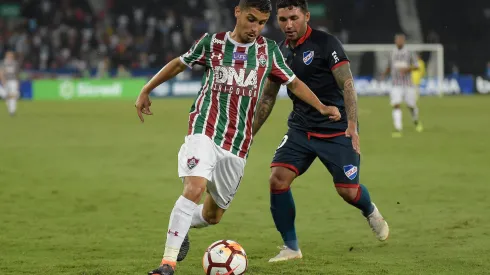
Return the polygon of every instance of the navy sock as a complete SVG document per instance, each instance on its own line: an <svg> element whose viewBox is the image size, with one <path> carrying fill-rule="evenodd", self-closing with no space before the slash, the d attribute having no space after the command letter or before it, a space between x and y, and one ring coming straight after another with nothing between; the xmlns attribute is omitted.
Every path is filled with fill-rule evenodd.
<svg viewBox="0 0 490 275"><path fill-rule="evenodd" d="M374 207L371 201L369 193L367 189L364 185L360 184L358 190L357 196L354 201L350 202L349 203L362 211L363 215L366 217L370 215L374 210Z"/></svg>
<svg viewBox="0 0 490 275"><path fill-rule="evenodd" d="M273 219L275 223L277 230L280 232L285 245L289 248L297 251L299 248L295 228L295 205L291 190L289 188L286 190L271 190L270 201L271 205L270 207Z"/></svg>

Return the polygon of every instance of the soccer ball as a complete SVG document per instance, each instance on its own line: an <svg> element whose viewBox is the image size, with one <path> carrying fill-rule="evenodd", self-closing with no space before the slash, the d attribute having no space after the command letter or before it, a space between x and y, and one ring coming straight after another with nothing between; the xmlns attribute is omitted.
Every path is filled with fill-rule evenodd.
<svg viewBox="0 0 490 275"><path fill-rule="evenodd" d="M248 260L245 251L239 243L229 240L220 240L210 245L203 256L203 266L205 274L210 275L240 275L246 272L248 264Z"/></svg>

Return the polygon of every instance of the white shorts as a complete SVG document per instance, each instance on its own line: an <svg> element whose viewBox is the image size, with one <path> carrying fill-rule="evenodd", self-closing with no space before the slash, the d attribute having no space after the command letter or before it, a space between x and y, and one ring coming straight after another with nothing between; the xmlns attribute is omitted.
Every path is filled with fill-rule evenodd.
<svg viewBox="0 0 490 275"><path fill-rule="evenodd" d="M186 136L184 144L182 145L178 155L178 173L180 178L188 176L198 176L208 179L207 189L209 193L220 208L227 209L234 197L238 189L242 176L243 178L246 160L235 155L223 149L214 143L208 136L201 134L192 135Z"/></svg>
<svg viewBox="0 0 490 275"><path fill-rule="evenodd" d="M5 84L6 84L4 88L5 88L7 98L8 97L19 97L20 93L19 88L19 82L16 80L7 80Z"/></svg>
<svg viewBox="0 0 490 275"><path fill-rule="evenodd" d="M393 86L393 87L390 94L390 102L392 106L394 105L398 105L404 102L410 107L414 107L416 106L417 98L417 91L415 87Z"/></svg>

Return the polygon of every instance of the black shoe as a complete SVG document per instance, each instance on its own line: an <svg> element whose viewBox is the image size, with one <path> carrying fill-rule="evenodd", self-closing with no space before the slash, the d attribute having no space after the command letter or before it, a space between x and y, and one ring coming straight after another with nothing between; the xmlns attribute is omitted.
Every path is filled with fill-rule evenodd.
<svg viewBox="0 0 490 275"><path fill-rule="evenodd" d="M148 275L172 275L174 274L174 270L170 265L166 264L152 271L148 272Z"/></svg>
<svg viewBox="0 0 490 275"><path fill-rule="evenodd" d="M184 260L186 257L190 248L190 243L188 235L188 233L185 237L183 242L180 248L179 253L177 257L177 261L179 262Z"/></svg>

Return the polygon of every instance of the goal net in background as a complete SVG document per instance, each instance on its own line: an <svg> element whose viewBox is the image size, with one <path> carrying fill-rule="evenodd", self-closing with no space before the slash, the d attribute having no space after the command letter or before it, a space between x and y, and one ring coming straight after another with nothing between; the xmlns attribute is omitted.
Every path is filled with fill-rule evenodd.
<svg viewBox="0 0 490 275"><path fill-rule="evenodd" d="M394 44L344 44L344 48L351 62L351 68L355 81L357 91L360 96L383 95L388 95L392 86L390 79L381 80L380 75L386 68L390 59L390 55L394 48ZM425 64L425 74L420 84L420 96L432 95L457 94L462 92L457 80L444 77L444 50L442 44L407 44L406 47L410 50L420 54ZM280 97L287 97L287 90L285 86L282 86L279 93Z"/></svg>
<svg viewBox="0 0 490 275"><path fill-rule="evenodd" d="M392 87L390 79L381 80L379 76L386 68L390 59L390 55L394 48L394 44L345 44L344 47L351 61L351 69L355 78L356 86L359 95L387 95ZM456 80L444 79L444 50L442 45L438 44L407 44L406 46L409 50L420 54L425 64L425 74L420 85L420 95L432 95L455 94L459 93L459 86Z"/></svg>

